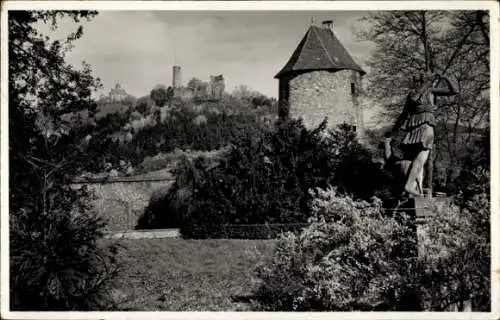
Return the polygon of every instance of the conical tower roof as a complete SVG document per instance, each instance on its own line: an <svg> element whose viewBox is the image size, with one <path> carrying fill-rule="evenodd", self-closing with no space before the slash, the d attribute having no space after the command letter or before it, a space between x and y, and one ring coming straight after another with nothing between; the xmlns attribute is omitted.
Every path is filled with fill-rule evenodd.
<svg viewBox="0 0 500 320"><path fill-rule="evenodd" d="M367 73L358 65L357 65L347 51L334 34L330 28L311 25L307 32L303 38L287 63L274 78L280 78L289 73L304 71L325 70L334 70L349 69L358 71L362 74Z"/></svg>

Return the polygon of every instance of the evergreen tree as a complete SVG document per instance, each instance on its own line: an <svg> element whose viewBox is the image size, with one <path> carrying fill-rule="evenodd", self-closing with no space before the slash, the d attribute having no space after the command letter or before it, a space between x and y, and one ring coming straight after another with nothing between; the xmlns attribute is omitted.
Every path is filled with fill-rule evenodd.
<svg viewBox="0 0 500 320"><path fill-rule="evenodd" d="M95 103L90 94L101 85L98 80L93 78L88 64L84 64L82 70L77 70L65 62L65 53L70 50L72 42L82 36L82 25L63 42L51 40L37 31L35 24L45 22L55 29L60 18L71 18L75 23L93 18L98 13L85 11L8 11L9 39L9 119L10 139L9 143L10 161L10 288L11 310L93 310L109 307L107 290L115 273L113 247L103 247L98 243L104 224L93 212L88 201L91 195L84 189L74 190L69 183L92 159L92 153L85 150L85 140L81 133L75 132L64 121L61 115L86 109L95 110Z"/></svg>

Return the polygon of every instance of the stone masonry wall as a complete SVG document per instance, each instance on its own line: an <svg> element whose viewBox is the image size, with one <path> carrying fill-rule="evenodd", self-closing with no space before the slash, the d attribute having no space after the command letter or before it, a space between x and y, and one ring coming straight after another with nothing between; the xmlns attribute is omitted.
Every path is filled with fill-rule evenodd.
<svg viewBox="0 0 500 320"><path fill-rule="evenodd" d="M135 227L139 218L144 212L151 198L165 193L174 182L170 179L133 180L121 181L117 179L114 181L102 181L78 183L73 184L73 188L79 188L85 185L93 192L97 198L94 203L96 211L108 222L107 231L120 231L133 230Z"/></svg>
<svg viewBox="0 0 500 320"><path fill-rule="evenodd" d="M341 70L336 72L324 71L314 71L300 74L289 80L288 96L289 112L290 117L295 118L302 117L307 127L314 127L320 124L326 116L328 118L328 126L335 126L344 122L351 123L360 121L360 112L353 101L353 97L351 93L351 83L353 80L353 71L349 70ZM357 77L356 89L359 90L360 84ZM358 127L363 125L358 123Z"/></svg>

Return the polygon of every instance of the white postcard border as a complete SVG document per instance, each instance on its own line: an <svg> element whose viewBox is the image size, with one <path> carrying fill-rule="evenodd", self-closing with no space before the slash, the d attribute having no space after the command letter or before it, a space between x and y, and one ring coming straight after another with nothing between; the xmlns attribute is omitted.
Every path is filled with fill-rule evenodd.
<svg viewBox="0 0 500 320"><path fill-rule="evenodd" d="M197 319L217 319L224 318L247 319L328 319L332 318L339 319L500 319L500 311L500 228L499 167L500 133L499 88L500 59L499 6L496 1L6 1L1 4L1 83L0 133L1 141L0 165L1 171L1 187L0 191L1 201L0 239L1 249L1 317L7 319ZM82 10L87 9L103 11L108 10L165 10L188 11L303 11L412 10L445 10L484 9L490 11L491 81L491 201L492 211L491 215L492 301L492 313L462 313L403 312L398 313L384 312L313 313L249 312L77 312L8 312L9 279L8 238L8 178L8 111L7 44L7 10L20 10L61 9Z"/></svg>

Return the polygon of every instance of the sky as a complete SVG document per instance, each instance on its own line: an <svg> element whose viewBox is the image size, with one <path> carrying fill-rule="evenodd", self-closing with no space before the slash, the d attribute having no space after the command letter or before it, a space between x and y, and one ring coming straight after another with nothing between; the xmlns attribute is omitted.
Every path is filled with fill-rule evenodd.
<svg viewBox="0 0 500 320"><path fill-rule="evenodd" d="M102 80L104 87L97 95L107 92L118 83L129 93L137 97L148 94L156 85L161 84L168 86L172 85L172 66L181 65L182 81L184 85L193 77L207 81L211 75L224 74L227 91L232 91L236 86L243 85L272 97L278 97L278 81L273 77L284 66L311 24L311 19L318 24L325 20L334 20L334 32L340 41L358 64L364 67L375 44L368 42L357 42L352 29L364 26L357 20L368 12L357 11L286 12L282 11L254 12L229 12L117 11L101 11L92 21L83 23L83 37L75 42L73 50L66 55L67 62L77 67L84 61L90 64L93 70L93 74ZM64 20L56 32L51 31L47 26L41 25L38 30L55 39L76 31L77 24Z"/></svg>

